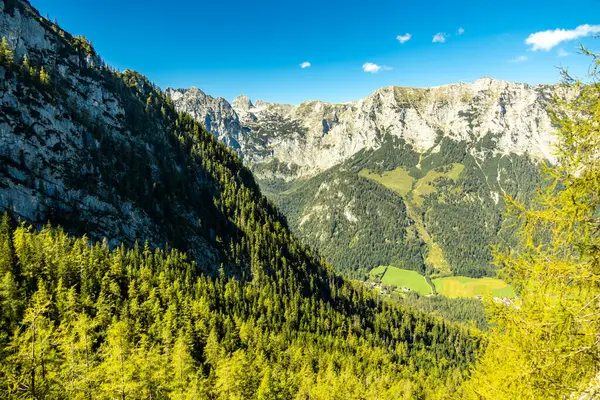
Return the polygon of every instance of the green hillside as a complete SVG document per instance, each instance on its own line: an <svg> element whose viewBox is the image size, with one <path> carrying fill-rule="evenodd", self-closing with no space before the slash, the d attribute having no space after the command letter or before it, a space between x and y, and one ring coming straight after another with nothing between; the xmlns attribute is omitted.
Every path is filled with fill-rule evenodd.
<svg viewBox="0 0 600 400"><path fill-rule="evenodd" d="M311 178L280 185L275 181L263 181L259 182L286 216L293 230L307 243L321 252L341 273L354 278L367 278L369 270L380 265L390 265L434 276L438 274L474 277L494 276L490 244L512 244L515 239L513 223L503 217L505 210L503 195L508 194L524 201L532 197L537 186L541 184L539 167L536 161L524 156L514 154L499 156L491 155L495 143L491 134L480 142L472 144L441 139L436 153L420 154L401 139L387 137L379 149L360 152L348 161ZM488 157L476 161L470 151L490 152Z"/></svg>

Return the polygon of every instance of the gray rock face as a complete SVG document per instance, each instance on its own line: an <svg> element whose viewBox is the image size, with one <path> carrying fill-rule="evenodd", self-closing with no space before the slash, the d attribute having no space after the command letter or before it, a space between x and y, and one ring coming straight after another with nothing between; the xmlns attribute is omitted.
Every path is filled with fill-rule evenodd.
<svg viewBox="0 0 600 400"><path fill-rule="evenodd" d="M0 115L0 152L3 166L12 172L0 175L0 208L10 209L25 220L32 221L42 220L51 207L71 208L76 203L82 212L89 213L92 223L98 225L97 237L112 236L115 232L110 230L122 230L129 240L135 240L135 232L143 231L150 238L156 237L155 233L146 231L147 218L130 204L125 201L119 209L100 198L68 186L64 177L72 173L83 177L94 175L80 159L79 151L86 146L96 146L86 130L66 117L66 107L62 104L50 104L40 93L23 86L6 68L0 67L0 104L3 111ZM72 87L65 101L76 108L90 110L89 118L100 118L105 125L118 128L124 112L113 95L96 82L80 74L79 70L88 60L74 55L64 58L57 57L61 40L58 34L53 35L36 20L33 11L28 12L17 8L7 13L4 3L0 0L0 35L7 38L16 55L15 60L21 60L26 54L33 64L56 65L55 71L67 79ZM100 218L115 218L124 212L130 215L129 221L121 226L117 224L111 229L101 223ZM99 65L100 61L91 57L90 63L94 61Z"/></svg>
<svg viewBox="0 0 600 400"><path fill-rule="evenodd" d="M112 245L150 242L151 247L169 243L169 234L158 220L165 211L164 205L157 204L152 196L142 199L127 195L138 190L131 185L137 185L149 193L158 193L167 170L182 170L180 165L168 165L159 157L159 147L167 150L172 142L164 128L147 125L143 133L131 131L135 108L144 110L144 94L157 92L148 81L133 73L128 76L136 90L123 89L122 75L109 70L84 39L74 37L44 18L26 1L0 2L0 37L6 37L16 55L14 64L0 67L0 211L9 210L22 220L35 224L42 224L49 220L59 224L76 234L86 234L92 239L110 238ZM190 234L187 247L191 254L211 267L215 266L217 254L200 234ZM44 85L38 77L23 73L21 62L25 54L37 72L43 66L52 78L51 83ZM177 224L198 227L198 215L173 201L173 207L181 218ZM210 128L217 129L233 129L223 121L228 110L226 106ZM193 184L200 184L200 177Z"/></svg>
<svg viewBox="0 0 600 400"><path fill-rule="evenodd" d="M207 130L214 134L220 140L229 146L241 152L240 141L240 137L242 133L242 128L237 115L230 104L224 98L214 98L205 94L204 92L194 87L189 89L167 89L165 93L169 96L179 105L178 110L181 112L186 112L190 114L198 121L204 124Z"/></svg>
<svg viewBox="0 0 600 400"><path fill-rule="evenodd" d="M334 104L317 101L309 101L296 106L258 102L253 105L248 97L240 96L230 105L235 113L227 115L227 120L235 120L227 134L237 136L240 150L248 164L260 178L275 177L290 179L312 176L344 161L363 149L377 149L386 135L404 139L417 150L435 152L440 137L447 137L457 141L476 142L491 134L496 142L494 152L502 154L528 154L537 158L552 159L553 136L548 104L553 95L567 96L566 89L558 85L530 85L483 78L473 83L463 83L423 89L399 87L388 87L380 89L364 99L350 103ZM210 97L190 88L184 96L170 94L178 110L192 112L200 122L215 114L206 110L204 97ZM274 162L287 166L286 171L260 167ZM219 129L206 127L220 138L223 134ZM226 107L226 100L218 99L220 108Z"/></svg>

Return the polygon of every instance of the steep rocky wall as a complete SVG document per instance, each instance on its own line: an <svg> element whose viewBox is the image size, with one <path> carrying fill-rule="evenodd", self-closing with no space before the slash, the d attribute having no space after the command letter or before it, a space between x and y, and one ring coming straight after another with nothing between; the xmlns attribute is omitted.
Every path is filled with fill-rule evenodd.
<svg viewBox="0 0 600 400"><path fill-rule="evenodd" d="M361 100L349 103L334 104L311 100L296 106L259 102L254 104L245 96L241 96L230 104L222 98L215 99L196 89L169 91L178 109L192 112L199 122L210 118L211 131L220 137L230 136L235 138L248 165L254 166L276 162L278 166L287 165L287 171L261 168L255 170L261 178L278 177L288 179L311 176L346 160L362 149L377 149L386 135L402 138L420 152L437 151L436 146L442 137L474 143L490 137L494 140L495 154L528 154L536 158L552 159L553 135L548 105L554 95L567 96L565 89L559 85L530 85L483 78L473 83L464 83L425 89L386 87ZM228 111L223 122L215 123L213 118L222 108ZM227 121L236 121L228 126Z"/></svg>
<svg viewBox="0 0 600 400"><path fill-rule="evenodd" d="M153 246L175 244L215 269L217 265L217 251L208 244L198 230L199 210L177 199L166 201L163 187L166 179L173 181L173 171L181 171L184 166L173 157L177 152L176 141L158 119L139 118L147 97L149 108L160 92L141 76L134 73L121 74L108 68L85 39L74 37L44 18L26 1L0 0L0 38L6 38L14 54L14 62L0 65L0 211L9 210L19 219L38 225L51 221L76 234L86 234L92 239L109 238L111 244L124 243L128 244L149 242ZM197 192L205 184L200 172L190 185ZM42 67L49 74L49 82L43 83L39 74ZM185 241L174 242L178 231L187 232ZM165 159L165 154L170 152L173 160ZM205 201L210 205L213 201L208 196Z"/></svg>

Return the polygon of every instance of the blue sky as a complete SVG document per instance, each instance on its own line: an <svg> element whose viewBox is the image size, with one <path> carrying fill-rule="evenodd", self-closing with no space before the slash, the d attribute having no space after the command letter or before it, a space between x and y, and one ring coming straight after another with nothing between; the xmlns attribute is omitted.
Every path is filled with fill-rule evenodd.
<svg viewBox="0 0 600 400"><path fill-rule="evenodd" d="M381 87L392 85L423 87L475 80L483 76L529 83L554 83L560 78L556 66L566 66L576 74L585 73L589 60L576 53L576 45L583 44L600 51L600 40L588 36L600 29L600 0L546 1L540 0L470 1L306 0L300 1L162 0L30 0L35 7L72 33L86 36L105 60L118 69L134 69L144 74L163 88L197 86L209 94L231 100L242 93L254 100L293 103L314 99L334 102L356 100ZM439 32L444 40L432 41ZM309 62L311 67L301 68L303 62ZM526 40L535 33L528 45Z"/></svg>

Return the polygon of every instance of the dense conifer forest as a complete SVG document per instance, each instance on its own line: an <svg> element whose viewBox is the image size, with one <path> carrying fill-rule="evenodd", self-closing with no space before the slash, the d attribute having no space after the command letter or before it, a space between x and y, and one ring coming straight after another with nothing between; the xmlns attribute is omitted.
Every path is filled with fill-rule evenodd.
<svg viewBox="0 0 600 400"><path fill-rule="evenodd" d="M72 238L62 230L47 226L38 233L22 223L14 230L5 214L0 230L0 306L2 325L0 333L0 392L3 396L48 399L73 398L262 398L440 398L457 389L481 342L466 329L382 299L330 274L306 273L305 279L313 284L303 288L294 270L281 268L247 282L221 276L212 278L199 272L196 264L179 251L152 250L147 246L109 248L106 243L90 244L87 238Z"/></svg>

